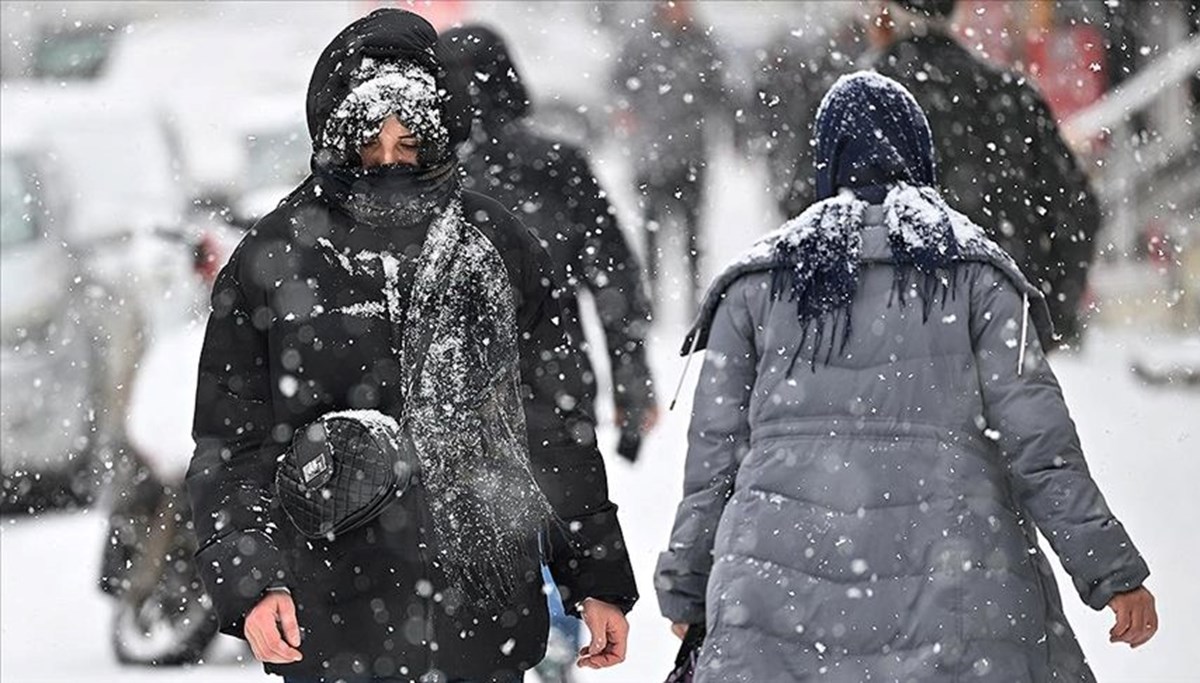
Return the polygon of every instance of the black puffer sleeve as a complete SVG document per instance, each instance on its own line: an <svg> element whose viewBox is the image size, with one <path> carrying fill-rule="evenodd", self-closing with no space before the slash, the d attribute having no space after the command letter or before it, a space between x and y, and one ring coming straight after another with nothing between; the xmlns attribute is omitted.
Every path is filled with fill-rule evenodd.
<svg viewBox="0 0 1200 683"><path fill-rule="evenodd" d="M198 541L197 564L202 579L214 603L223 633L243 638L244 618L270 586L288 586L288 568L275 536L276 528L271 519L272 485L276 459L285 449L270 436L275 423L272 405L265 329L271 318L264 296L249 294L237 275L246 239L216 278L199 366L193 428L196 449L186 479Z"/></svg>
<svg viewBox="0 0 1200 683"><path fill-rule="evenodd" d="M646 353L646 339L651 321L652 311L642 277L642 270L620 227L606 193L600 186L585 156L577 150L564 146L562 150L572 195L573 220L583 234L581 260L584 281L593 298L603 330L613 378L614 402L620 414L634 425L640 424L644 414L655 402L654 387Z"/></svg>
<svg viewBox="0 0 1200 683"><path fill-rule="evenodd" d="M594 420L584 406L584 385L578 350L570 344L563 329L550 257L533 236L512 218L522 233L517 283L520 296L518 315L521 343L521 365L531 462L536 477L565 528L549 533L547 561L569 611L590 596L629 610L639 597L617 514L617 507L609 498L605 465L597 447Z"/></svg>

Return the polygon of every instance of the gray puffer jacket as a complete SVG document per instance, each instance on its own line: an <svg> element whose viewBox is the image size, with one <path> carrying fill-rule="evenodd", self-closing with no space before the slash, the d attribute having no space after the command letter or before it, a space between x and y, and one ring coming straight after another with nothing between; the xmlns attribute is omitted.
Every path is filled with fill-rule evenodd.
<svg viewBox="0 0 1200 683"><path fill-rule="evenodd" d="M878 212L868 212L857 294L851 309L853 329L844 355L812 364L812 335L787 374L802 337L794 302L772 300L768 260L745 260L724 274L713 287L694 334L708 353L694 400L683 498L667 552L660 557L655 582L663 615L675 622L707 622L708 634L699 664L697 683L724 681L1094 681L1065 616L1050 565L1038 546L1036 528L1050 541L1086 604L1101 610L1114 594L1140 586L1150 572L1089 474L1074 425L1034 330L1024 335L1025 300L1044 334L1047 313L1041 296L1007 260L978 258L957 265L957 287L923 320L921 304L892 301L894 265Z"/></svg>

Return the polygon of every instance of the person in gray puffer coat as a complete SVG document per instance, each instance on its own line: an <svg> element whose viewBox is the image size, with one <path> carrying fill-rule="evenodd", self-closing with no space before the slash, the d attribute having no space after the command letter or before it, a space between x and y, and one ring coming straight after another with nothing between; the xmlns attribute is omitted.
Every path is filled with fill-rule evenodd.
<svg viewBox="0 0 1200 683"><path fill-rule="evenodd" d="M1093 681L1093 676L1063 612L1054 576L1036 537L1041 529L1087 605L1117 613L1111 639L1141 646L1158 628L1153 598L1143 585L1150 571L1089 474L1074 425L1042 346L1052 335L1044 298L982 229L944 203L937 192L931 135L921 107L900 84L874 73L860 72L841 79L827 94L816 120L817 203L760 241L713 284L683 351L709 350L694 399L684 491L667 552L660 556L655 582L662 613L677 626L705 623L707 632L695 670L697 683L736 681Z"/></svg>

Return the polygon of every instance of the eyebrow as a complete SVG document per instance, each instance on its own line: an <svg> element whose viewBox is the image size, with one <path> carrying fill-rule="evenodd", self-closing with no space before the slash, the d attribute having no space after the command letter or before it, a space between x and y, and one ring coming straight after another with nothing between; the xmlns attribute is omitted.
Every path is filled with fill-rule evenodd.
<svg viewBox="0 0 1200 683"><path fill-rule="evenodd" d="M408 141L415 141L419 143L419 136L415 134L411 133L406 135L398 137L396 141L397 144ZM381 143L380 136L376 135L363 145L363 148Z"/></svg>

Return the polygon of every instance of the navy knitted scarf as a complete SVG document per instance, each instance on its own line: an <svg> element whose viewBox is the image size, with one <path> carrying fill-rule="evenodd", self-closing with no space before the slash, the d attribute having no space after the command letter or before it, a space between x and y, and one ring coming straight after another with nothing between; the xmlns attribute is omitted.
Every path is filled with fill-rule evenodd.
<svg viewBox="0 0 1200 683"><path fill-rule="evenodd" d="M844 353L851 331L850 307L857 289L865 207L869 204L885 204L890 249L897 267L894 296L904 306L911 278L917 278L926 318L940 291L944 298L953 288L952 268L960 255L947 207L935 189L936 173L931 132L925 115L911 94L900 83L876 73L863 71L842 77L822 99L815 125L817 203L784 226L785 237L775 243L772 295L777 299L785 297L796 302L798 317L807 343L811 328L815 334L812 367L823 349L827 363L834 353Z"/></svg>

